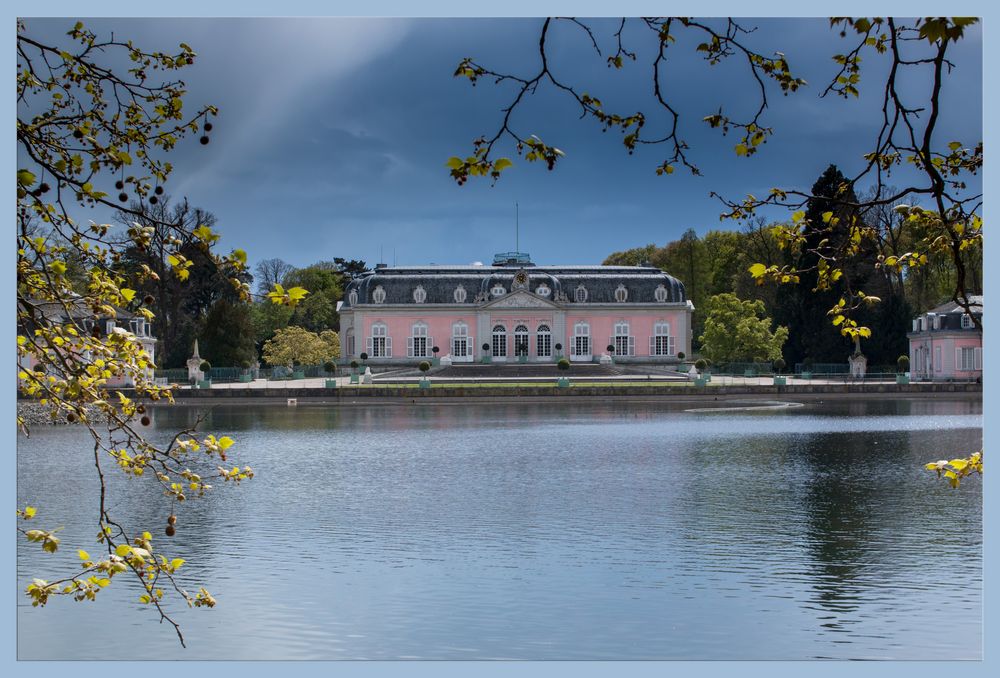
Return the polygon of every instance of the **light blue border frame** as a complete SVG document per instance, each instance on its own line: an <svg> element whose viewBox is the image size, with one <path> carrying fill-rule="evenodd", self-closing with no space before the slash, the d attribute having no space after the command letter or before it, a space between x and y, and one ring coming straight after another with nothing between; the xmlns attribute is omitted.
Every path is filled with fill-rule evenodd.
<svg viewBox="0 0 1000 678"><path fill-rule="evenodd" d="M984 476L984 662L886 662L864 663L826 662L512 662L508 663L462 662L186 662L181 665L171 662L32 662L16 663L15 604L20 591L10 586L8 614L2 617L3 663L15 675L51 676L107 674L128 671L144 676L239 673L251 676L270 676L279 670L314 675L335 673L339 676L508 676L661 676L665 674L711 676L839 676L850 671L853 676L889 675L922 676L975 676L998 672L996 629L992 622L998 599L991 585L996 550L994 545L996 512L991 498L993 473ZM0 64L10 78L15 71L14 22L18 11L27 16L426 16L430 17L575 15L582 16L607 16L612 6L592 0L569 2L511 0L495 5L443 0L415 3L397 0L361 3L325 3L315 0L219 2L175 0L167 5L144 5L116 0L95 6L58 0L40 2L5 5L7 46ZM880 1L859 2L852 0L833 4L832 9L841 15L892 14L900 16L937 15L945 8L952 14L984 17L984 142L987 149L997 148L998 92L985 83L1000 84L1000 44L988 42L994 23L1000 16L1000 5L982 0L972 2ZM687 1L666 4L626 0L612 9L635 16L685 12L721 16L820 16L810 4L788 0L752 3L719 0L709 5ZM997 262L999 244L987 235L985 250L985 295L989 304L997 285L989 262ZM984 380L984 439L989 440L995 431L989 416L1000 387L991 377ZM4 486L5 505L12 507L16 493L15 455L9 454ZM5 581L14 581L15 543L12 533L4 544ZM988 325L985 335L984 374L993 370L990 358L1000 345ZM14 335L14 297L8 292L0 301L4 323ZM988 160L984 169L984 195L996 196L997 176ZM14 408L14 388L8 388L0 397L7 412ZM3 173L8 190L15 191L14 162ZM6 158L15 158L13 137L5 137L2 146ZM9 129L15 125L13 104L2 115ZM12 240L0 244L7 254L3 261L13 262ZM6 383L14 385L16 376L13 364L8 362ZM996 211L988 200L983 207L985 224ZM11 453L16 449L16 433L12 424L8 431Z"/></svg>

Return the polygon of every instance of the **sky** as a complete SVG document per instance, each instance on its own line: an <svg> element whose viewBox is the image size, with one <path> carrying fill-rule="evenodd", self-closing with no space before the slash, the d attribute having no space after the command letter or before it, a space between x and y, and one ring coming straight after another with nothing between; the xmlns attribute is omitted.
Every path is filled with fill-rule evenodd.
<svg viewBox="0 0 1000 678"><path fill-rule="evenodd" d="M515 162L494 187L482 178L458 187L444 166L450 155L469 156L475 137L495 134L514 89L483 80L475 87L452 74L464 56L502 72L524 75L537 73L540 19L263 18L259 19L84 19L99 35L113 32L147 48L173 50L184 41L198 53L197 64L184 70L188 110L210 102L220 109L207 147L190 138L169 155L175 169L166 191L216 215L224 249L245 248L251 263L276 256L298 267L337 257L400 265L489 263L494 253L521 248L538 264L597 264L614 251L677 239L685 230L735 229L740 224L718 220L723 207L712 191L730 198L765 194L772 187L808 189L828 164L837 164L848 177L858 172L878 130L885 59L863 61L861 97L849 101L819 94L837 70L831 56L848 48L825 19L746 19L742 23L758 28L746 41L764 55L780 51L808 86L786 97L770 86L765 123L777 131L753 158L737 158L732 149L739 139L710 129L701 119L723 106L739 117L756 107L746 68L734 59L711 68L694 52L695 42L682 36L672 49L664 84L667 98L682 112L680 132L704 176L692 177L683 168L666 178L653 172L666 156L666 146L644 146L629 157L616 130L605 133L564 94L542 88L515 111L512 123L523 137L534 133L567 154L553 172L519 158L508 141L497 150ZM549 36L551 67L563 81L602 99L608 111L652 113L648 135L657 121L651 90L651 41L637 21L627 24L623 37L638 50L638 60L617 71L606 66L606 56L614 51L615 20L589 21L604 56L597 56L586 33L567 21L556 23ZM953 49L954 68L945 81L939 145L955 139L970 147L982 139L982 36L978 25ZM75 19L27 19L28 32L43 39L60 41ZM915 102L930 87L927 78L913 77L905 85ZM110 221L110 211L81 210L77 218Z"/></svg>

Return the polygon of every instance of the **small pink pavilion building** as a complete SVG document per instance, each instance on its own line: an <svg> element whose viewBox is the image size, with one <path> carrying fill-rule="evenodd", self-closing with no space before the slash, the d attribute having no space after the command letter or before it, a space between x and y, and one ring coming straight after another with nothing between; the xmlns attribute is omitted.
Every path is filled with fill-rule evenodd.
<svg viewBox="0 0 1000 678"><path fill-rule="evenodd" d="M414 363L434 356L433 346L440 347L436 357L448 357L455 363L479 361L487 356L492 362L554 362L563 356L577 362L591 362L610 352L616 362L678 363L678 351L690 355L692 303L686 299L683 283L653 266L535 266L526 253L512 252L495 255L493 265L400 267L379 266L355 278L347 287L341 310L341 334L345 360L359 359L362 352L367 353L369 363Z"/></svg>
<svg viewBox="0 0 1000 678"><path fill-rule="evenodd" d="M911 378L921 380L977 379L982 377L982 331L976 325L972 317L982 318L983 296L970 296L973 313L969 314L953 300L929 311L914 319L911 332L907 334L909 341Z"/></svg>

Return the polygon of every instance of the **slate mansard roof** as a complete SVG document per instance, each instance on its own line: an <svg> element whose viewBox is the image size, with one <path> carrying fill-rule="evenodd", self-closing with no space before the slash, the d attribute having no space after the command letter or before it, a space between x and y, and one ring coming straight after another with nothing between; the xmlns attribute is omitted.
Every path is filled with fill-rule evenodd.
<svg viewBox="0 0 1000 678"><path fill-rule="evenodd" d="M621 285L627 290L626 304L673 304L686 302L684 285L677 279L652 266L534 266L529 263L525 266L463 266L379 267L354 279L345 290L343 309L350 309L354 291L357 305L376 304L372 294L380 286L385 293L384 301L380 305L415 305L414 291L420 286L427 296L421 304L456 304L473 306L501 298L491 293L498 284L509 294L514 290L514 278L521 270L528 275L527 290L533 293L544 284L549 290L548 299L558 304L577 305L576 290L582 285L586 290L586 304L622 304L615 295ZM461 285L466 293L464 302L456 302L455 291ZM666 293L657 298L657 289L662 286Z"/></svg>

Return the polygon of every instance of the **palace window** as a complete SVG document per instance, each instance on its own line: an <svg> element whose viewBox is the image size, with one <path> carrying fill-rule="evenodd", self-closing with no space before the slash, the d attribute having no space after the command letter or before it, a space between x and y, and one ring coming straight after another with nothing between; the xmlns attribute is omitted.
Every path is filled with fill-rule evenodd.
<svg viewBox="0 0 1000 678"><path fill-rule="evenodd" d="M379 284L372 293L372 298L373 302L377 304L383 304L386 298L386 293L383 287Z"/></svg>
<svg viewBox="0 0 1000 678"><path fill-rule="evenodd" d="M464 358L471 357L472 353L472 339L468 333L468 325L462 322L454 324L452 328L452 356L455 358Z"/></svg>
<svg viewBox="0 0 1000 678"><path fill-rule="evenodd" d="M408 337L407 356L415 358L424 358L429 356L430 340L428 336L428 329L425 323L420 322L413 325L411 329L411 337Z"/></svg>
<svg viewBox="0 0 1000 678"><path fill-rule="evenodd" d="M348 294L349 305L354 306L358 303L358 293L356 289L354 289Z"/></svg>
<svg viewBox="0 0 1000 678"><path fill-rule="evenodd" d="M413 294L413 298L416 304L423 303L426 301L427 295L426 291L423 287L418 285Z"/></svg>
<svg viewBox="0 0 1000 678"><path fill-rule="evenodd" d="M384 323L374 323L371 328L371 336L368 340L368 349L369 357L374 358L384 358L392 356L391 343L391 337L388 336L387 327Z"/></svg>
<svg viewBox="0 0 1000 678"><path fill-rule="evenodd" d="M962 329L970 329L974 327L973 320L969 314L962 314L961 319L960 325Z"/></svg>
<svg viewBox="0 0 1000 678"><path fill-rule="evenodd" d="M650 340L650 355L655 356L675 356L674 336L670 336L670 328L669 323L663 322L659 322L654 324L654 333Z"/></svg>
<svg viewBox="0 0 1000 678"><path fill-rule="evenodd" d="M963 371L977 371L982 369L982 348L963 347L956 349L956 370Z"/></svg>
<svg viewBox="0 0 1000 678"><path fill-rule="evenodd" d="M575 301L579 303L583 303L587 301L588 295L587 289L582 285L581 285L576 288L575 293Z"/></svg>
<svg viewBox="0 0 1000 678"><path fill-rule="evenodd" d="M353 328L348 328L346 331L346 345L347 349L346 354L348 356L355 356L355 338Z"/></svg>
<svg viewBox="0 0 1000 678"><path fill-rule="evenodd" d="M454 301L457 303L465 303L467 296L467 292L463 285L459 285L454 291Z"/></svg>
<svg viewBox="0 0 1000 678"><path fill-rule="evenodd" d="M491 289L491 294L496 297L502 296L506 294L506 290L503 286L498 284L499 285L494 285Z"/></svg>
<svg viewBox="0 0 1000 678"><path fill-rule="evenodd" d="M111 320L107 320L105 328L107 335L111 335L116 326L115 321Z"/></svg>
<svg viewBox="0 0 1000 678"><path fill-rule="evenodd" d="M536 289L536 295L543 297L549 297L551 293L551 289L545 284L540 284Z"/></svg>
<svg viewBox="0 0 1000 678"><path fill-rule="evenodd" d="M498 324L493 327L492 334L492 352L494 358L505 358L507 355L507 340L506 329L504 325Z"/></svg>
<svg viewBox="0 0 1000 678"><path fill-rule="evenodd" d="M591 353L590 332L589 324L584 322L579 322L574 325L573 343L571 344L572 356L577 357L590 357Z"/></svg>
<svg viewBox="0 0 1000 678"><path fill-rule="evenodd" d="M552 354L551 349L552 344L551 339L551 331L548 325L543 324L538 326L536 333L536 355L539 357L551 357Z"/></svg>
<svg viewBox="0 0 1000 678"><path fill-rule="evenodd" d="M660 284L654 292L654 297L657 302L663 303L667 301L668 297L668 292L664 285Z"/></svg>
<svg viewBox="0 0 1000 678"><path fill-rule="evenodd" d="M628 290L623 284L619 284L614 293L615 298L617 302L622 303L628 300Z"/></svg>
<svg viewBox="0 0 1000 678"><path fill-rule="evenodd" d="M529 343L527 326L522 324L515 327L514 334L514 352L515 356L527 356Z"/></svg>
<svg viewBox="0 0 1000 678"><path fill-rule="evenodd" d="M611 342L614 347L614 352L616 356L629 356L634 355L634 339L629 333L629 324L625 321L618 321L614 327L614 335Z"/></svg>

